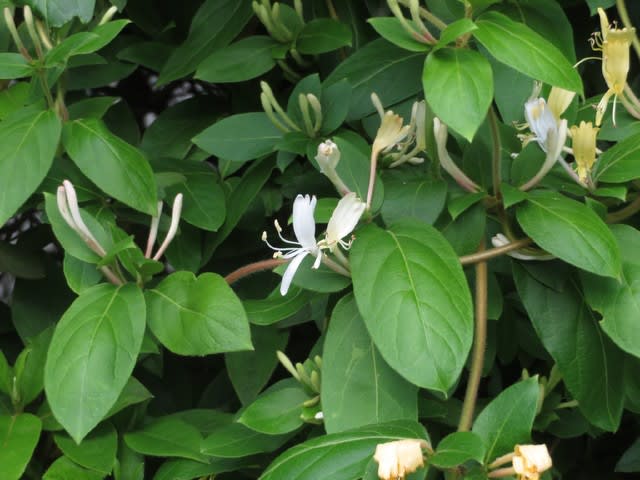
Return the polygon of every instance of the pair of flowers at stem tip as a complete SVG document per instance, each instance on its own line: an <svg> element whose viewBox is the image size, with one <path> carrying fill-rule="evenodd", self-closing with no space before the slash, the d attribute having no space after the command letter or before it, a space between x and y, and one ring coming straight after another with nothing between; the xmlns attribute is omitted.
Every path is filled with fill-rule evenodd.
<svg viewBox="0 0 640 480"><path fill-rule="evenodd" d="M424 466L425 460L425 453L429 457L435 453L428 442L422 439L404 439L376 445L374 459L378 464L378 477L382 480L404 480L406 476ZM516 475L518 480L539 480L541 474L552 467L552 461L545 443L535 445L516 445L513 452L499 457L488 466L489 471L487 475L490 478L499 478ZM511 461L511 467L503 467Z"/></svg>
<svg viewBox="0 0 640 480"><path fill-rule="evenodd" d="M339 201L330 218L324 238L316 240L316 227L314 215L317 200L315 196L304 195L297 195L293 205L292 222L296 241L287 240L281 235L282 229L276 219L274 223L279 237L286 245L277 247L268 242L266 230L262 235L262 239L275 253L273 257L287 259L289 263L283 275L280 291L281 295L286 295L295 274L304 259L309 255L315 257L313 268L318 268L322 262L333 270L346 276L350 276L348 262L339 248L350 249L351 240L343 240L353 231L365 209L365 204L358 198L354 192L349 192ZM325 250L332 254L335 260L327 255Z"/></svg>

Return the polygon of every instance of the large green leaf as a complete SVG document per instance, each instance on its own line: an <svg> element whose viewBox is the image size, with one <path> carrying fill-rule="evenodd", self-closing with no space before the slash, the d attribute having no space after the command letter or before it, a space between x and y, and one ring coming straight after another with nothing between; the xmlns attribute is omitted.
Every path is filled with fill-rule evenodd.
<svg viewBox="0 0 640 480"><path fill-rule="evenodd" d="M622 258L622 273L619 279L604 278L586 274L582 277L587 303L602 315L600 326L618 347L637 357L640 357L640 331L638 327L638 320L640 316L640 261L637 255L637 250L640 240L640 232L629 225L616 225L611 227L620 247Z"/></svg>
<svg viewBox="0 0 640 480"><path fill-rule="evenodd" d="M194 15L188 37L172 54L167 60L160 73L157 84L164 84L189 74L195 70L203 59L215 51L228 45L238 33L242 30L253 14L250 0L206 0Z"/></svg>
<svg viewBox="0 0 640 480"><path fill-rule="evenodd" d="M4 480L19 480L31 458L39 439L42 425L39 418L29 413L24 413L12 416L8 416L4 415L0 416L0 477Z"/></svg>
<svg viewBox="0 0 640 480"><path fill-rule="evenodd" d="M517 206L517 219L524 231L541 247L563 260L584 270L604 276L617 277L621 270L620 252L616 241L610 229L594 211L582 204L555 192L547 191L535 191L528 195L527 201Z"/></svg>
<svg viewBox="0 0 640 480"><path fill-rule="evenodd" d="M455 384L465 363L473 335L473 318L470 293L457 256L449 244L436 229L419 221L400 221L387 231L372 225L358 231L350 256L355 297L360 311L376 346L391 367L415 385L445 393Z"/></svg>
<svg viewBox="0 0 640 480"><path fill-rule="evenodd" d="M328 52L346 46L351 46L351 32L348 26L335 20L328 18L317 18L306 23L296 39L296 48L300 53L313 55Z"/></svg>
<svg viewBox="0 0 640 480"><path fill-rule="evenodd" d="M340 300L334 309L325 339L323 352L321 400L324 417L324 423L327 433L335 433L370 424L402 419L417 420L417 388L401 377L389 367L378 352L366 329L354 298L351 294Z"/></svg>
<svg viewBox="0 0 640 480"><path fill-rule="evenodd" d="M190 459L206 463L207 457L200 453L201 434L195 427L177 418L165 417L157 419L138 430L125 434L124 439L126 443L132 450L145 455L164 457L178 457Z"/></svg>
<svg viewBox="0 0 640 480"><path fill-rule="evenodd" d="M104 474L81 467L65 456L61 456L53 462L44 474L41 480L104 480Z"/></svg>
<svg viewBox="0 0 640 480"><path fill-rule="evenodd" d="M409 438L429 439L423 426L415 422L403 421L389 423L364 427L344 432L320 436L304 442L286 451L274 460L261 476L259 480L280 480L284 479L313 480L324 478L335 480L352 480L360 477L364 471L375 450L376 444Z"/></svg>
<svg viewBox="0 0 640 480"><path fill-rule="evenodd" d="M447 47L431 53L426 59L422 78L425 97L436 116L440 117L443 122L470 141L484 120L493 97L493 76L490 64L480 53L471 50L451 48Z"/></svg>
<svg viewBox="0 0 640 480"><path fill-rule="evenodd" d="M41 14L49 26L55 27L59 27L76 17L77 17L84 23L88 23L93 16L95 5L95 0L29 0L25 2Z"/></svg>
<svg viewBox="0 0 640 480"><path fill-rule="evenodd" d="M240 301L222 277L213 273L205 273L197 277L191 272L176 272L166 278L154 288L147 291L145 295L147 303L147 319L149 327L162 344L175 353L183 355L206 355L216 353L252 349L248 320Z"/></svg>
<svg viewBox="0 0 640 480"><path fill-rule="evenodd" d="M264 112L238 114L222 119L200 133L192 140L195 144L210 154L232 161L243 161L252 160L272 152L282 137L282 132L275 127Z"/></svg>
<svg viewBox="0 0 640 480"><path fill-rule="evenodd" d="M508 17L498 12L489 12L480 16L476 21L478 28L471 33L497 60L534 79L572 91L581 93L583 88L581 78L568 59L550 42L526 25L512 20Z"/></svg>
<svg viewBox="0 0 640 480"><path fill-rule="evenodd" d="M418 93L421 88L419 74L423 61L423 54L404 50L382 39L378 39L359 49L336 67L325 81L326 86L336 83L346 78L353 88L348 120L356 120L376 111L370 99L371 92L376 92L385 105L392 105Z"/></svg>
<svg viewBox="0 0 640 480"><path fill-rule="evenodd" d="M6 52L7 53L0 53L0 79L9 80L29 76L35 71L22 54Z"/></svg>
<svg viewBox="0 0 640 480"><path fill-rule="evenodd" d="M72 304L58 323L50 346L45 367L45 389L53 414L77 443L100 422L117 400L131 374L141 346L145 327L145 307L143 295L137 286L130 284L119 286L101 284L84 291Z"/></svg>
<svg viewBox="0 0 640 480"><path fill-rule="evenodd" d="M104 474L109 474L113 468L116 457L117 445L117 433L114 427L108 423L104 423L98 427L86 437L83 440L78 446L72 439L66 435L59 433L54 436L55 443L65 455L76 463L86 468L100 472Z"/></svg>
<svg viewBox="0 0 640 480"><path fill-rule="evenodd" d="M271 52L279 44L267 36L252 36L243 39L226 47L216 51L199 64L195 77L199 79L214 83L229 83L246 81L263 75L275 66L275 61Z"/></svg>
<svg viewBox="0 0 640 480"><path fill-rule="evenodd" d="M451 468L464 463L469 460L474 460L479 463L483 463L485 452L485 446L480 436L473 432L454 432L440 441L435 452L434 456L430 458L429 463L441 468Z"/></svg>
<svg viewBox="0 0 640 480"><path fill-rule="evenodd" d="M575 285L568 285L560 292L552 289L537 281L521 267L516 265L513 270L518 290L538 336L557 364L568 390L578 402L580 411L592 423L600 428L615 432L620 421L624 400L623 375L623 355L601 331L593 314L588 308ZM617 284L616 280L593 276L596 280Z"/></svg>
<svg viewBox="0 0 640 480"><path fill-rule="evenodd" d="M150 165L141 151L110 132L99 119L85 119L66 123L64 130L63 141L68 154L84 174L101 189L118 200L135 209L150 215L157 215L157 204L156 183Z"/></svg>
<svg viewBox="0 0 640 480"><path fill-rule="evenodd" d="M616 183L620 183L640 178L640 134L635 134L624 139L607 150L598 158L593 176L599 181Z"/></svg>
<svg viewBox="0 0 640 480"><path fill-rule="evenodd" d="M239 423L234 422L218 428L209 436L202 441L201 448L202 452L208 455L224 458L239 458L260 453L264 453L274 451L289 439L291 435L273 435L257 432Z"/></svg>
<svg viewBox="0 0 640 480"><path fill-rule="evenodd" d="M51 166L56 152L60 136L61 128L61 122L53 111L19 110L17 113L3 120L0 132L0 226L4 224L21 206L36 189L45 177Z"/></svg>
<svg viewBox="0 0 640 480"><path fill-rule="evenodd" d="M244 300L243 304L249 320L253 325L271 325L296 313L306 306L313 297L312 293L296 287L291 287L285 297L280 294L279 289L275 290L265 299L254 299Z"/></svg>
<svg viewBox="0 0 640 480"><path fill-rule="evenodd" d="M502 392L489 403L475 419L472 431L481 437L486 448L485 460L490 462L499 456L512 451L516 444L529 442L534 419L536 415L538 398L540 393L537 377L533 377L510 386Z"/></svg>

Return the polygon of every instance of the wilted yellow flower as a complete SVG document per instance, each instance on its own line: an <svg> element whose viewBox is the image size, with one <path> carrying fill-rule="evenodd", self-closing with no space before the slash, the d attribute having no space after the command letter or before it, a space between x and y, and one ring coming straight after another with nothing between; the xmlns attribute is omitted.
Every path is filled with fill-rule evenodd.
<svg viewBox="0 0 640 480"><path fill-rule="evenodd" d="M515 450L515 454L512 460L512 464L516 474L518 475L518 480L539 480L540 474L552 467L552 460L545 444L537 445L516 445Z"/></svg>
<svg viewBox="0 0 640 480"><path fill-rule="evenodd" d="M404 119L390 110L385 112L381 119L381 123L373 143L372 149L376 152L380 152L392 147L404 139L408 134L410 127L409 125L403 127L403 120Z"/></svg>
<svg viewBox="0 0 640 480"><path fill-rule="evenodd" d="M419 439L405 439L377 445L374 458L379 464L378 473L379 478L383 480L400 480L404 479L406 475L416 471L416 470L424 465L424 462L422 450L428 448L428 444L425 440Z"/></svg>
<svg viewBox="0 0 640 480"><path fill-rule="evenodd" d="M563 114L571 103L576 94L576 92L566 90L559 87L553 86L549 94L548 101L548 106L555 118L559 120L561 115Z"/></svg>
<svg viewBox="0 0 640 480"><path fill-rule="evenodd" d="M593 127L592 123L581 121L579 126L572 126L570 130L571 132L573 154L576 161L578 177L583 182L587 179L590 172L596 159L596 138L599 128Z"/></svg>
<svg viewBox="0 0 640 480"><path fill-rule="evenodd" d="M630 45L635 35L635 28L626 28L620 29L611 27L608 20L606 13L602 8L598 8L598 13L600 17L601 31L595 35L593 42L594 46L594 50L602 50L602 70L603 76L607 84L608 89L597 106L596 121L597 127L601 124L603 116L606 110L609 99L614 95L614 118L615 116L615 103L617 96L622 94L625 86L629 69L629 53Z"/></svg>

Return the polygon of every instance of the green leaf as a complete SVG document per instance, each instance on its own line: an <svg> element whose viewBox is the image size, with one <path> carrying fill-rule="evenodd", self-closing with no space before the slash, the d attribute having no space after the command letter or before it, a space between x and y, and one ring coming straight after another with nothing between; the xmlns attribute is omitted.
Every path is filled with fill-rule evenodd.
<svg viewBox="0 0 640 480"><path fill-rule="evenodd" d="M635 254L640 238L640 232L629 225L615 225L611 227L619 246L622 257L622 273L619 279L603 278L586 274L582 276L583 284L587 302L592 308L602 314L602 320L599 325L618 347L635 356L640 358L640 332L637 325L637 319L640 314L640 262Z"/></svg>
<svg viewBox="0 0 640 480"><path fill-rule="evenodd" d="M471 460L482 463L485 455L485 448L482 438L474 432L455 432L442 439L438 445L434 455L429 459L429 463L440 468L452 468Z"/></svg>
<svg viewBox="0 0 640 480"><path fill-rule="evenodd" d="M321 400L324 417L324 423L327 433L336 433L370 424L402 419L417 420L417 388L401 377L387 365L373 344L355 302L353 295L349 294L339 301L332 314L325 340L323 352Z"/></svg>
<svg viewBox="0 0 640 480"><path fill-rule="evenodd" d="M201 434L195 427L179 419L170 417L156 419L139 430L125 434L124 439L126 444L133 450L141 454L160 457L180 457L203 462L207 462L207 457L200 453Z"/></svg>
<svg viewBox="0 0 640 480"><path fill-rule="evenodd" d="M202 441L201 449L204 454L223 458L239 458L260 453L268 453L274 451L285 443L292 436L287 434L283 435L273 435L257 432L239 423L234 422L216 429L216 431Z"/></svg>
<svg viewBox="0 0 640 480"><path fill-rule="evenodd" d="M252 349L248 322L241 302L223 278L213 273L205 273L197 277L192 272L176 272L167 277L154 288L145 293L147 304L147 320L150 329L163 345L173 352L182 355L207 355L215 353Z"/></svg>
<svg viewBox="0 0 640 480"><path fill-rule="evenodd" d="M29 462L40 437L41 427L41 422L39 418L29 413L24 413L12 416L0 416L0 449L0 477L4 480L19 480Z"/></svg>
<svg viewBox="0 0 640 480"><path fill-rule="evenodd" d="M350 256L355 298L368 330L381 354L391 367L414 384L446 394L459 378L470 348L473 332L473 319L470 292L457 256L449 244L435 228L414 220L397 222L388 231L372 225L358 231Z"/></svg>
<svg viewBox="0 0 640 480"><path fill-rule="evenodd" d="M103 191L132 208L151 215L157 215L157 204L156 185L150 165L142 152L110 132L99 119L85 119L67 123L64 128L63 143L69 155L82 172Z"/></svg>
<svg viewBox="0 0 640 480"><path fill-rule="evenodd" d="M310 439L287 450L273 461L261 476L259 480L280 480L284 479L313 480L324 478L335 480L352 480L361 476L374 451L377 444L409 438L418 438L429 440L423 426L415 422L405 421L398 421L389 423L363 427L345 432L326 435Z"/></svg>
<svg viewBox="0 0 640 480"><path fill-rule="evenodd" d="M191 460L185 460L181 459L168 461L162 464L154 476L152 480L192 480L204 478L215 478L216 474L233 471L236 471L246 466L243 462L234 459L212 458L206 463L202 463ZM129 480L127 477L122 480Z"/></svg>
<svg viewBox="0 0 640 480"><path fill-rule="evenodd" d="M551 191L536 191L529 194L526 203L517 205L517 219L524 231L541 247L563 260L584 270L604 276L617 277L621 270L620 252L615 239L608 226L589 207Z"/></svg>
<svg viewBox="0 0 640 480"><path fill-rule="evenodd" d="M18 110L15 114L8 117L3 121L0 131L0 226L4 224L22 205L30 196L44 179L52 164L58 145L61 129L61 124L56 114L51 111Z"/></svg>
<svg viewBox="0 0 640 480"><path fill-rule="evenodd" d="M237 42L216 51L200 63L195 74L195 78L214 83L228 83L245 81L258 77L271 70L276 64L271 52L278 44L268 36L252 36L241 39Z"/></svg>
<svg viewBox="0 0 640 480"><path fill-rule="evenodd" d="M282 137L282 132L273 125L265 113L261 112L245 113L233 115L217 122L194 137L193 142L199 147L211 154L227 160L244 162L243 161L252 160L272 152Z"/></svg>
<svg viewBox="0 0 640 480"><path fill-rule="evenodd" d="M493 76L490 64L482 55L471 50L450 48L446 47L431 53L426 59L422 78L425 98L433 110L434 114L454 130L470 141L484 120L493 96Z"/></svg>
<svg viewBox="0 0 640 480"><path fill-rule="evenodd" d="M409 52L393 45L382 39L378 39L371 42L359 49L336 67L325 81L326 86L331 85L346 78L353 87L351 105L347 120L358 120L376 111L370 99L370 94L377 91L384 105L391 105L397 103L418 93L422 87L416 75L420 70L424 57L423 53Z"/></svg>
<svg viewBox="0 0 640 480"><path fill-rule="evenodd" d="M607 150L599 157L595 165L595 169L593 176L595 180L602 182L620 183L640 178L640 134L635 134L624 139Z"/></svg>
<svg viewBox="0 0 640 480"><path fill-rule="evenodd" d="M37 398L43 389L43 374L45 361L53 330L52 328L48 328L28 340L24 349L18 356L14 365L15 384L18 394L18 407L22 407L28 405Z"/></svg>
<svg viewBox="0 0 640 480"><path fill-rule="evenodd" d="M406 50L414 52L425 52L431 49L432 46L417 39L412 37L405 29L397 18L393 17L376 17L366 20L376 31L381 37L395 45Z"/></svg>
<svg viewBox="0 0 640 480"><path fill-rule="evenodd" d="M278 363L276 352L285 349L289 336L289 332L274 328L253 326L251 330L251 338L253 343L254 351L229 353L225 355L225 361L227 372L240 401L245 405L253 401L267 383Z"/></svg>
<svg viewBox="0 0 640 480"><path fill-rule="evenodd" d="M567 389L578 402L580 411L591 423L605 430L615 431L619 424L624 401L623 374L623 355L601 331L597 321L585 303L579 291L573 283L566 285L562 292L554 290L537 281L520 266L514 264L514 275L518 291L538 336L557 364ZM598 280L617 281L595 277ZM561 317L563 322L553 321Z"/></svg>
<svg viewBox="0 0 640 480"><path fill-rule="evenodd" d="M4 353L0 349L0 391L10 397L12 388L14 374L12 367L8 363Z"/></svg>
<svg viewBox="0 0 640 480"><path fill-rule="evenodd" d="M27 3L42 15L48 25L52 27L59 27L71 20L76 16L80 19L82 23L87 23L92 19L95 5L95 0L29 0Z"/></svg>
<svg viewBox="0 0 640 480"><path fill-rule="evenodd" d="M177 48L167 60L160 73L157 84L163 85L189 74L194 71L203 60L212 53L227 46L242 30L253 14L250 0L206 0L194 15L188 38Z"/></svg>
<svg viewBox="0 0 640 480"><path fill-rule="evenodd" d="M56 328L49 350L45 367L45 389L53 414L74 439L78 443L101 421L116 401L132 372L141 345L145 327L145 307L143 295L136 285L130 284L119 286L101 284L84 291L73 303L62 317Z"/></svg>
<svg viewBox="0 0 640 480"><path fill-rule="evenodd" d="M499 61L534 79L572 91L582 94L583 88L581 78L568 59L552 44L529 27L521 23L513 21L506 16L497 12L487 12L479 17L476 21L478 29L473 31L474 37Z"/></svg>
<svg viewBox="0 0 640 480"><path fill-rule="evenodd" d="M285 434L293 431L300 427L303 423L301 416L304 402L310 398L301 387L297 385L278 388L279 384L276 385L262 394L242 412L237 421L251 429L258 432L273 435Z"/></svg>
<svg viewBox="0 0 640 480"><path fill-rule="evenodd" d="M456 39L465 34L478 29L471 19L467 18L462 18L448 25L442 32L438 41L437 47L440 48L445 46L455 41Z"/></svg>
<svg viewBox="0 0 640 480"><path fill-rule="evenodd" d="M100 480L104 479L105 475L98 472L88 470L78 465L65 456L62 456L57 459L47 470L42 478L45 480Z"/></svg>
<svg viewBox="0 0 640 480"><path fill-rule="evenodd" d="M118 398L107 414L106 418L110 417L129 406L132 405L143 402L152 398L153 396L140 381L138 381L135 377L131 376L122 390Z"/></svg>
<svg viewBox="0 0 640 480"><path fill-rule="evenodd" d="M267 298L258 300L244 300L243 303L249 322L255 325L271 325L292 315L301 310L304 306L308 304L313 294L303 289L291 287L286 296L282 296L278 289L273 292Z"/></svg>
<svg viewBox="0 0 640 480"><path fill-rule="evenodd" d="M296 39L296 47L299 53L313 55L329 52L345 46L351 46L351 31L348 26L335 20L328 18L317 18L306 23Z"/></svg>
<svg viewBox="0 0 640 480"><path fill-rule="evenodd" d="M315 259L311 256L307 256L300 265L292 281L292 285L303 289L321 293L330 293L340 291L348 287L351 283L351 279L343 275L337 273L322 264L318 269L311 268ZM274 269L274 272L282 275L288 265L284 264Z"/></svg>
<svg viewBox="0 0 640 480"><path fill-rule="evenodd" d="M102 277L100 270L95 265L81 260L66 252L65 253L63 264L63 269L65 277L70 288L77 294L79 294L98 283Z"/></svg>
<svg viewBox="0 0 640 480"><path fill-rule="evenodd" d="M494 398L480 413L475 420L472 431L482 439L486 448L485 461L490 462L500 456L513 450L516 444L529 442L539 396L538 377L533 377L510 386Z"/></svg>
<svg viewBox="0 0 640 480"><path fill-rule="evenodd" d="M598 8L603 8L605 9L614 6L617 0L586 0L586 2L589 6L591 15L595 15Z"/></svg>
<svg viewBox="0 0 640 480"><path fill-rule="evenodd" d="M37 252L35 252L20 245L15 245L11 243L0 241L0 272L6 272L20 278L33 279L41 278L45 277L45 271L41 255Z"/></svg>
<svg viewBox="0 0 640 480"><path fill-rule="evenodd" d="M615 469L616 472L632 473L633 472L640 472L640 438L638 438L623 454L616 464Z"/></svg>
<svg viewBox="0 0 640 480"><path fill-rule="evenodd" d="M95 52L99 50L111 42L130 21L125 19L121 19L104 24L97 27L91 32L80 32L66 38L47 53L45 57L45 67L51 67L58 64L64 64L71 56L87 54Z"/></svg>
<svg viewBox="0 0 640 480"><path fill-rule="evenodd" d="M16 53L0 53L0 79L9 80L33 75L34 69L28 62L23 55Z"/></svg>
<svg viewBox="0 0 640 480"><path fill-rule="evenodd" d="M80 445L76 444L69 436L59 433L54 436L54 441L63 454L76 463L86 468L100 472L104 474L109 474L113 468L116 459L117 443L117 433L114 427L108 423L104 423L84 438Z"/></svg>
<svg viewBox="0 0 640 480"><path fill-rule="evenodd" d="M424 179L406 180L399 178L384 179L385 194L384 202L381 209L381 214L385 224L389 225L403 218L414 217L425 223L433 224L444 208L447 192L447 184L440 180Z"/></svg>
<svg viewBox="0 0 640 480"><path fill-rule="evenodd" d="M352 91L351 85L344 79L329 86L323 86L321 96L321 108L323 116L321 134L327 134L332 132L340 127L344 121L350 108Z"/></svg>

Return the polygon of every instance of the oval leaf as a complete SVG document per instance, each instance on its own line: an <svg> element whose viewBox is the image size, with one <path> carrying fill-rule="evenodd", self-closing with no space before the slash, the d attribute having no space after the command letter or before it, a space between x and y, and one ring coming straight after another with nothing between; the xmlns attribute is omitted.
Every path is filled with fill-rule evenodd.
<svg viewBox="0 0 640 480"><path fill-rule="evenodd" d="M322 478L337 480L349 480L360 478L375 450L376 444L409 438L418 438L429 440L423 426L415 422L400 421L390 423L364 427L340 433L326 435L314 438L291 448L275 459L258 480L280 480L284 479L307 480L316 480Z"/></svg>
<svg viewBox="0 0 640 480"><path fill-rule="evenodd" d="M486 449L485 460L490 462L499 456L513 450L515 445L519 443L527 443L530 439L530 435L536 413L536 409L539 396L539 389L537 377L533 377L510 386L496 397L480 412L473 425L473 432L482 438Z"/></svg>
<svg viewBox="0 0 640 480"><path fill-rule="evenodd" d="M640 178L640 134L636 134L628 137L618 143L603 153L598 159L594 176L598 181L616 183L620 183Z"/></svg>
<svg viewBox="0 0 640 480"><path fill-rule="evenodd" d="M273 388L262 394L250 405L243 412L237 421L253 430L270 435L278 435L291 432L300 427L303 423L301 416L303 405L310 398L303 389L296 385L291 387L287 386L280 388Z"/></svg>
<svg viewBox="0 0 640 480"><path fill-rule="evenodd" d="M4 480L17 480L21 478L26 467L29 462L40 437L42 425L40 419L33 415L26 413L12 416L4 415L0 416L0 456L0 477Z"/></svg>
<svg viewBox="0 0 640 480"><path fill-rule="evenodd" d="M417 388L401 377L387 365L374 345L357 308L353 295L346 295L336 306L332 314L325 340L323 354L321 400L324 417L324 423L327 433L335 433L374 423L381 423L399 419L417 420Z"/></svg>
<svg viewBox="0 0 640 480"><path fill-rule="evenodd" d="M125 442L132 450L145 455L164 457L181 457L203 462L207 462L207 457L200 453L201 434L195 427L177 418L166 417L157 419L141 429L124 435Z"/></svg>
<svg viewBox="0 0 640 480"><path fill-rule="evenodd" d="M351 32L349 27L335 20L328 18L318 18L310 21L306 23L296 39L296 48L300 53L312 55L332 51L345 46L351 46Z"/></svg>
<svg viewBox="0 0 640 480"><path fill-rule="evenodd" d="M239 423L232 423L218 428L217 428L214 433L204 439L201 445L201 451L207 455L224 458L239 458L260 453L265 453L274 451L287 441L292 435L270 435L254 431Z"/></svg>
<svg viewBox="0 0 640 480"><path fill-rule="evenodd" d="M31 75L34 71L32 67L22 54L16 53L0 53L0 79L4 79L6 80L19 78Z"/></svg>
<svg viewBox="0 0 640 480"><path fill-rule="evenodd" d="M582 93L582 82L580 76L566 57L551 43L526 25L512 20L508 17L500 13L491 11L482 15L476 21L477 29L472 32L474 36L497 60L534 79L572 91Z"/></svg>
<svg viewBox="0 0 640 480"><path fill-rule="evenodd" d="M131 374L141 346L145 327L145 306L142 294L138 287L132 284L121 286L101 284L84 291L74 302L62 317L56 328L49 350L45 367L45 388L48 400L55 418L61 423L78 444L100 421L115 403Z"/></svg>
<svg viewBox="0 0 640 480"><path fill-rule="evenodd" d="M524 231L541 247L563 260L584 270L604 276L617 277L621 269L620 252L615 239L608 226L591 209L576 201L554 192L546 191L536 191L528 195L526 202L517 206L517 219Z"/></svg>
<svg viewBox="0 0 640 480"><path fill-rule="evenodd" d="M198 67L195 77L213 83L221 83L240 82L256 78L272 69L276 65L271 52L278 44L268 36L252 36L241 40L233 44L218 50L204 60Z"/></svg>
<svg viewBox="0 0 640 480"><path fill-rule="evenodd" d="M82 172L104 192L132 208L151 215L157 215L157 206L156 183L150 165L141 151L111 133L99 119L84 119L67 123L64 128L63 143L69 155Z"/></svg>
<svg viewBox="0 0 640 480"><path fill-rule="evenodd" d="M118 443L117 433L114 427L108 423L104 423L93 431L84 439L80 445L76 444L68 435L56 434L54 438L56 444L65 455L76 463L86 468L106 474L110 473L115 462Z"/></svg>
<svg viewBox="0 0 640 480"><path fill-rule="evenodd" d="M374 17L367 20L380 36L399 47L414 52L424 52L430 50L432 46L412 37L405 29L397 18L393 17Z"/></svg>
<svg viewBox="0 0 640 480"><path fill-rule="evenodd" d="M464 463L469 460L474 460L482 464L485 453L485 447L481 438L476 434L472 432L455 432L442 439L438 445L434 456L429 459L429 463L440 468L451 468Z"/></svg>
<svg viewBox="0 0 640 480"><path fill-rule="evenodd" d="M425 97L435 114L446 124L470 141L486 116L490 104L493 97L493 76L490 64L481 54L467 49L444 48L430 54L426 59L422 78Z"/></svg>
<svg viewBox="0 0 640 480"><path fill-rule="evenodd" d="M271 153L276 145L282 139L282 132L276 128L264 112L238 114L225 118L214 124L196 136L193 141L196 145L211 154L232 161L245 161L254 159L262 156Z"/></svg>
<svg viewBox="0 0 640 480"><path fill-rule="evenodd" d="M17 114L5 119L0 130L0 226L4 224L21 206L36 189L45 177L51 166L57 149L61 130L61 122L53 111L24 111L20 110Z"/></svg>
<svg viewBox="0 0 640 480"><path fill-rule="evenodd" d="M145 295L147 303L148 323L151 330L164 346L173 352L182 355L206 355L216 353L252 349L248 320L240 301L222 277L213 273L206 273L196 277L192 272L176 272L165 279L153 289L147 291Z"/></svg>
<svg viewBox="0 0 640 480"><path fill-rule="evenodd" d="M447 241L431 226L415 221L400 221L387 231L373 225L358 231L350 256L355 297L368 330L381 354L394 370L416 385L445 393L455 384L465 363L473 335L473 318L470 292L457 256Z"/></svg>

